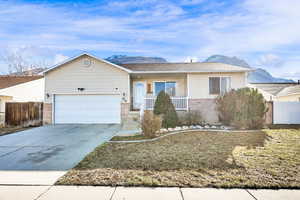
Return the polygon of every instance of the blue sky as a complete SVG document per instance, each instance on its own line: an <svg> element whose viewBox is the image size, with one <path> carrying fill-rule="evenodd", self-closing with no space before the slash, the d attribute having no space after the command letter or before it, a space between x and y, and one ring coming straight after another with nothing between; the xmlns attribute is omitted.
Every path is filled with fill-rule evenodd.
<svg viewBox="0 0 300 200"><path fill-rule="evenodd" d="M173 1L161 0L128 0L94 1L90 0L82 1L72 1L68 0L62 1L49 0L39 1L8 1L0 0L0 53L17 52L25 56L30 62L43 63L50 65L77 54L83 51L87 51L104 58L116 54L165 57L168 61L185 61L193 58L202 61L210 55L219 54L230 56L236 56L244 59L254 67L263 67L276 76L296 79L300 79L300 4L299 0L273 0L177 0ZM0 72L5 73L7 68L4 62L0 61Z"/></svg>

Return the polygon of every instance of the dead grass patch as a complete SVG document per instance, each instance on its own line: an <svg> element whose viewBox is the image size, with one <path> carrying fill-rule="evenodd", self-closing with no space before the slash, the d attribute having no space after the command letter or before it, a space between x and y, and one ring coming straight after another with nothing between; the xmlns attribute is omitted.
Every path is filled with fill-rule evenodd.
<svg viewBox="0 0 300 200"><path fill-rule="evenodd" d="M152 142L140 143L107 143L97 148L84 159L72 170L59 180L57 184L92 185L160 186L202 187L249 188L300 188L300 130L265 130L267 131L249 132L189 132L181 134L169 136Z"/></svg>

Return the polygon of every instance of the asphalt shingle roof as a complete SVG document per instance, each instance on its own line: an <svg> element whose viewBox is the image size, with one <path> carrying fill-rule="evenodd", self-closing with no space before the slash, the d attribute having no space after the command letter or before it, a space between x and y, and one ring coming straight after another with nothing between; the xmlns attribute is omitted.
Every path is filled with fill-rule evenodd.
<svg viewBox="0 0 300 200"><path fill-rule="evenodd" d="M284 96L296 94L300 94L300 85L295 85L297 86L293 86L287 87L280 91L277 95L278 96Z"/></svg>
<svg viewBox="0 0 300 200"><path fill-rule="evenodd" d="M13 86L27 82L35 80L42 78L44 77L42 76L35 75L33 76L15 76L7 75L4 75L0 76L0 89L1 89Z"/></svg>
<svg viewBox="0 0 300 200"><path fill-rule="evenodd" d="M254 83L250 84L253 85L253 86L269 93L276 96L277 95L283 90L286 88L297 85L297 83L257 83L253 84Z"/></svg>
<svg viewBox="0 0 300 200"><path fill-rule="evenodd" d="M193 63L145 63L123 64L118 64L132 71L137 73L142 72L241 72L252 71L252 69L243 67L220 63L201 62L197 62Z"/></svg>

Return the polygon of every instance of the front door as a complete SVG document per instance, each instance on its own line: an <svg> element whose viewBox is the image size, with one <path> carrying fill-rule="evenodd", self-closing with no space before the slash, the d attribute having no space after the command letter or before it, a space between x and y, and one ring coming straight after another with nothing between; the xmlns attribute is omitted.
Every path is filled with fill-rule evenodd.
<svg viewBox="0 0 300 200"><path fill-rule="evenodd" d="M146 96L146 90L145 86L146 87L144 82L136 82L134 83L133 92L133 108L136 109L140 109L142 104L143 104L145 96Z"/></svg>

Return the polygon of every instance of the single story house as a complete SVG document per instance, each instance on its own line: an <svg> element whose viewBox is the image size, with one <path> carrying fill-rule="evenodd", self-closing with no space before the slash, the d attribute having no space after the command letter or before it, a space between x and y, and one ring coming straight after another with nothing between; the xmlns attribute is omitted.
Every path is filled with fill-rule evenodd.
<svg viewBox="0 0 300 200"><path fill-rule="evenodd" d="M0 76L0 123L4 123L5 110L5 106L6 102L23 102L34 101L43 102L44 100L44 81L43 76L38 75L28 76L12 76L6 75L4 76Z"/></svg>
<svg viewBox="0 0 300 200"><path fill-rule="evenodd" d="M264 97L266 101L300 101L300 84L298 83L252 83L247 86L254 88L258 89L258 90Z"/></svg>
<svg viewBox="0 0 300 200"><path fill-rule="evenodd" d="M87 53L84 53L67 60L50 68L44 72L45 86L44 124L75 123L120 123L127 117L129 113L141 109L145 109L149 110L153 109L156 96L160 91L164 91L170 95L173 103L177 111L197 110L201 111L206 121L211 122L218 122L218 115L215 109L215 98L219 95L231 89L243 88L247 86L247 74L251 69L226 64L216 63L170 63L140 64L124 64L120 65L114 64Z"/></svg>

